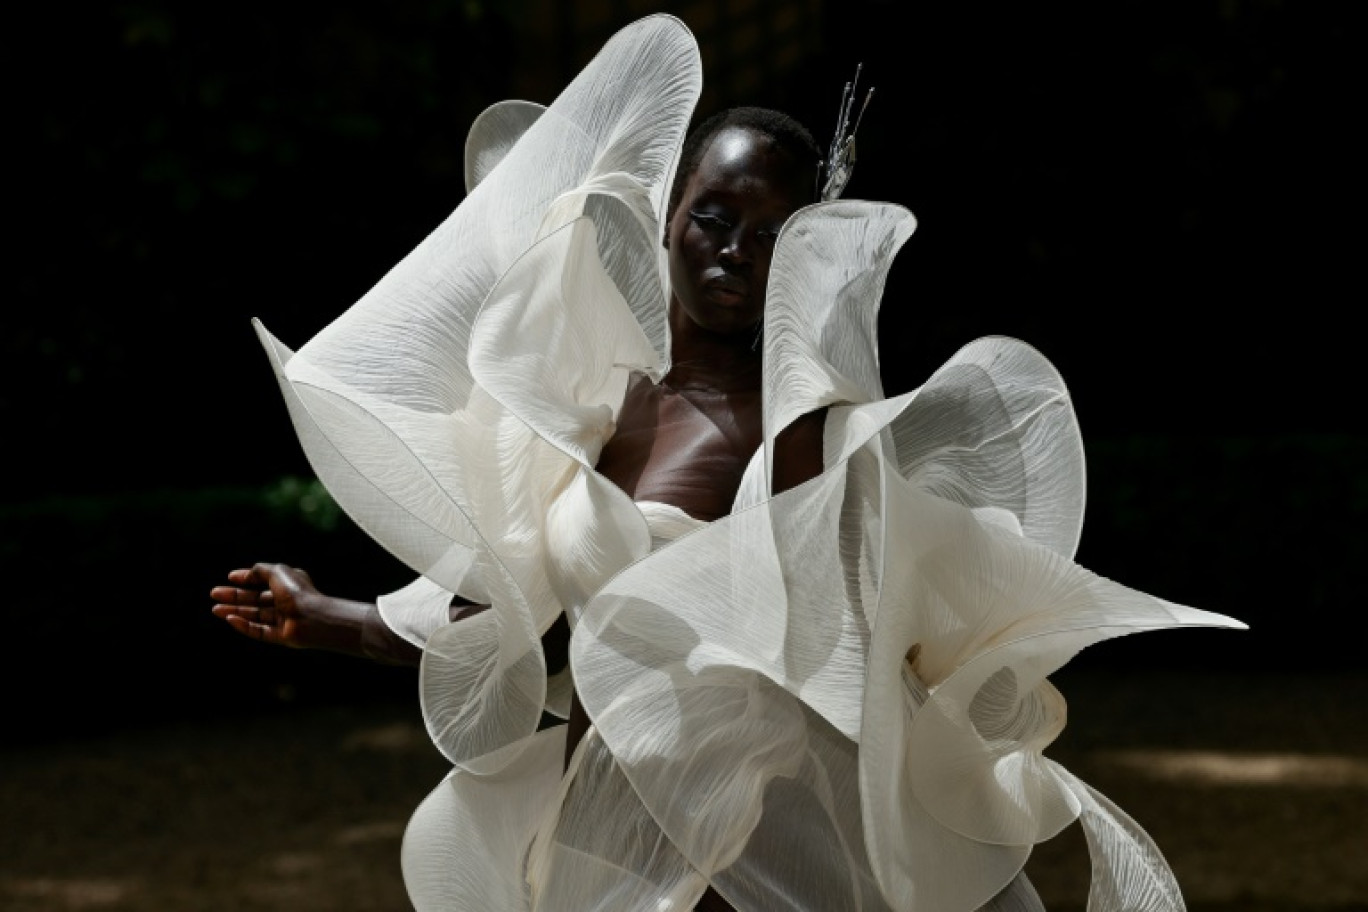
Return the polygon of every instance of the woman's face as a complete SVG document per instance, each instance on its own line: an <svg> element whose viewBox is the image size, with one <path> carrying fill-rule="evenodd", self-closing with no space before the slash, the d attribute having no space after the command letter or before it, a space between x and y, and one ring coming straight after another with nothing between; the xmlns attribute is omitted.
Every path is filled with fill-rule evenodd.
<svg viewBox="0 0 1368 912"><path fill-rule="evenodd" d="M718 131L685 187L666 233L673 300L696 325L716 333L728 334L752 329L761 320L775 237L791 213L811 201L814 161L805 168L763 134L749 128L732 126Z"/></svg>

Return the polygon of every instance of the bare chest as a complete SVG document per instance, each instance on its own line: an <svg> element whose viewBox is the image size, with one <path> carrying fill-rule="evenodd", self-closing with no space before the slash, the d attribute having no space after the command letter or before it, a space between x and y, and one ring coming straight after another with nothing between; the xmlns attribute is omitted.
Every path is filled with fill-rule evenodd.
<svg viewBox="0 0 1368 912"><path fill-rule="evenodd" d="M760 400L758 391L731 393L670 389L641 378L629 388L614 435L602 451L596 469L636 500L651 500L675 505L696 518L710 521L729 513L744 472L761 441Z"/></svg>

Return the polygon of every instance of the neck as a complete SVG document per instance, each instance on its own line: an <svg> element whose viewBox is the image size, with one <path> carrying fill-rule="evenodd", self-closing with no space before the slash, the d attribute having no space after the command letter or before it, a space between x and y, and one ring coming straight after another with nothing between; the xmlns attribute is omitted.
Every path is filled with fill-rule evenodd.
<svg viewBox="0 0 1368 912"><path fill-rule="evenodd" d="M716 333L698 326L672 302L669 314L671 334L671 367L663 382L674 387L686 386L730 392L760 389L761 382L762 345L756 344L759 324L740 332L727 334Z"/></svg>

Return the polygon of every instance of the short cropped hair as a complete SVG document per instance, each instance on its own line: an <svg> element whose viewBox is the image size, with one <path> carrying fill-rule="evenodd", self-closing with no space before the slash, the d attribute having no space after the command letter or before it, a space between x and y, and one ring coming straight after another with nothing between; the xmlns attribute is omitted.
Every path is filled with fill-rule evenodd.
<svg viewBox="0 0 1368 912"><path fill-rule="evenodd" d="M751 106L739 106L726 109L712 115L703 121L689 133L683 144L666 212L666 221L671 220L683 193L683 189L699 166L715 135L725 128L733 126L747 128L767 136L798 163L810 162L813 170L813 201L817 201L817 175L822 155L810 131L793 117L775 109Z"/></svg>

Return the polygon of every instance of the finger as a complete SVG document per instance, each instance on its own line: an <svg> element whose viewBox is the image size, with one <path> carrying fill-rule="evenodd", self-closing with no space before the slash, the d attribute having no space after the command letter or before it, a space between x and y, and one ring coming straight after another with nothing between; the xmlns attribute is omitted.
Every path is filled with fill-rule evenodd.
<svg viewBox="0 0 1368 912"><path fill-rule="evenodd" d="M211 588L210 598L226 605L243 606L274 607L274 594L269 590L261 591L225 586Z"/></svg>
<svg viewBox="0 0 1368 912"><path fill-rule="evenodd" d="M260 572L259 568L274 566L266 564L258 564L251 568L239 568L228 572L228 581L240 585L252 585L265 586L268 580L268 575Z"/></svg>
<svg viewBox="0 0 1368 912"><path fill-rule="evenodd" d="M279 633L274 627L251 622L242 617L231 615L224 618L234 630L241 634L267 643L280 644Z"/></svg>
<svg viewBox="0 0 1368 912"><path fill-rule="evenodd" d="M275 619L273 613L255 607L220 603L212 606L211 611L215 616L230 622L234 619L244 620L248 622L260 624L273 624Z"/></svg>
<svg viewBox="0 0 1368 912"><path fill-rule="evenodd" d="M245 590L230 586L217 586L211 589L210 596L214 601L229 605L255 605L259 596L257 592L250 590Z"/></svg>

